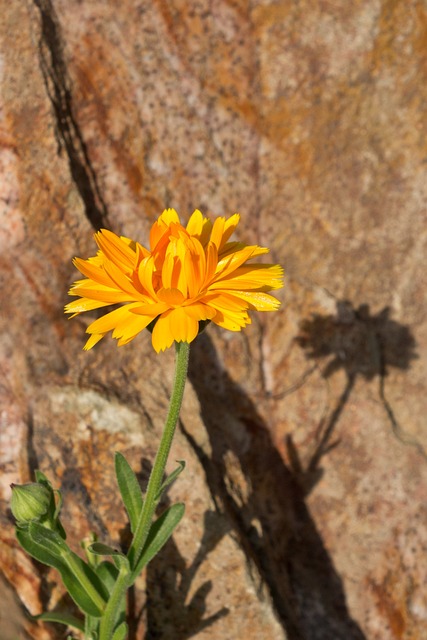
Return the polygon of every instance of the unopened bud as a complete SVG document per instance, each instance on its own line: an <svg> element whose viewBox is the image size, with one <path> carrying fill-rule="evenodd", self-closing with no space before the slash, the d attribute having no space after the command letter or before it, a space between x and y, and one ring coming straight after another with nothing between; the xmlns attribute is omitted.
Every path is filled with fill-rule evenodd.
<svg viewBox="0 0 427 640"><path fill-rule="evenodd" d="M20 525L34 520L39 520L47 514L51 499L51 493L47 487L40 483L29 483L21 485L11 485L12 490L11 507L11 511Z"/></svg>

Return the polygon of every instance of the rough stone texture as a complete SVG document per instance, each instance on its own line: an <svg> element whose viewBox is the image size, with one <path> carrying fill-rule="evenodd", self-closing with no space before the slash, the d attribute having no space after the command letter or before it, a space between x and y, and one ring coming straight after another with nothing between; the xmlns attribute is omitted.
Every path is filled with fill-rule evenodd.
<svg viewBox="0 0 427 640"><path fill-rule="evenodd" d="M287 2L127 0L14 0L1 10L0 219L1 312L0 567L24 608L34 613L61 600L54 573L41 571L16 546L8 507L10 482L27 482L38 466L65 492L64 518L74 545L91 529L115 544L125 536L112 471L112 451L125 451L144 483L157 444L170 388L174 354L154 355L147 334L122 350L106 339L90 353L81 352L87 318L67 322L62 312L68 286L76 276L70 258L93 254L92 230L104 226L144 241L151 223L166 206L174 206L185 219L196 206L215 215L242 212L241 240L271 246L273 260L284 264L287 276L281 311L256 317L245 334L227 334L210 327L194 344L185 404L173 456L186 459L188 466L167 499L187 501L186 517L172 541L140 581L131 605L133 638L343 640L423 640L427 635L427 521L426 350L427 138L425 108L427 97L427 12L424 0L294 1ZM10 632L2 622L2 640L60 638L61 631L10 616Z"/></svg>

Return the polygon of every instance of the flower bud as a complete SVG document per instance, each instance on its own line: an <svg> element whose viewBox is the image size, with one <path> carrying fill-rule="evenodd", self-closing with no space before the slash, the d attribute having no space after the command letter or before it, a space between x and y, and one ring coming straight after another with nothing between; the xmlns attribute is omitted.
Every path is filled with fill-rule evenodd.
<svg viewBox="0 0 427 640"><path fill-rule="evenodd" d="M51 499L51 492L47 487L40 483L29 483L21 485L11 485L12 490L11 509L13 515L20 525L34 520L39 520L47 514Z"/></svg>

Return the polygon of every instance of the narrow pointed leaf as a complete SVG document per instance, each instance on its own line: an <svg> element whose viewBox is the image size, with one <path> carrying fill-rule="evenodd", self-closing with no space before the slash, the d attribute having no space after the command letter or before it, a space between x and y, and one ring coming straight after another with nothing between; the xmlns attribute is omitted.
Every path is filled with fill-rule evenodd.
<svg viewBox="0 0 427 640"><path fill-rule="evenodd" d="M175 461L177 462L179 466L168 476L162 485L156 497L157 501L161 496L164 491L180 474L184 469L186 464L185 461L179 460Z"/></svg>
<svg viewBox="0 0 427 640"><path fill-rule="evenodd" d="M124 566L129 574L130 569L129 565L129 561L123 552L114 549L107 544L103 544L102 542L95 542L88 547L88 551L95 554L99 556L112 556L114 563L119 570L124 564Z"/></svg>
<svg viewBox="0 0 427 640"><path fill-rule="evenodd" d="M56 493L58 497L58 501L55 509L54 518L57 519L59 518L59 514L61 510L63 502L62 493L60 490L54 490L54 493Z"/></svg>
<svg viewBox="0 0 427 640"><path fill-rule="evenodd" d="M127 638L128 628L127 624L124 621L115 631L112 640L124 640Z"/></svg>
<svg viewBox="0 0 427 640"><path fill-rule="evenodd" d="M96 542L89 546L88 549L91 552L97 555L108 556L112 556L115 566L119 569L124 565L129 573L129 569L130 570L128 558L120 551L113 548L105 544Z"/></svg>
<svg viewBox="0 0 427 640"><path fill-rule="evenodd" d="M96 568L96 572L98 576L105 586L110 594L115 583L118 575L118 570L114 564L108 561L102 561Z"/></svg>
<svg viewBox="0 0 427 640"><path fill-rule="evenodd" d="M97 542L97 536L95 532L90 532L87 537L80 541L80 546L84 551L86 560L95 572L97 567L100 563L100 558L89 551L88 547L95 542Z"/></svg>
<svg viewBox="0 0 427 640"><path fill-rule="evenodd" d="M61 556L56 555L48 548L44 545L39 544L32 539L28 531L20 528L17 528L16 535L19 543L28 554L43 564L53 567L59 570L63 563Z"/></svg>
<svg viewBox="0 0 427 640"><path fill-rule="evenodd" d="M49 515L51 521L55 521L57 530L58 532L65 541L66 537L66 533L59 518L59 514L62 507L62 493L58 490L53 490L51 482L48 479L40 470L35 470L35 477L36 481L46 486L50 489L52 493L51 498L51 503L49 509ZM58 502L56 505L55 496L55 492L58 496Z"/></svg>
<svg viewBox="0 0 427 640"><path fill-rule="evenodd" d="M173 505L163 512L161 516L152 524L148 537L139 560L132 574L132 579L136 579L140 572L148 563L160 550L171 536L174 530L184 515L185 507L184 503L178 503Z"/></svg>
<svg viewBox="0 0 427 640"><path fill-rule="evenodd" d="M66 613L61 613L52 611L40 614L35 616L30 616L34 620L38 620L46 622L53 622L63 624L69 627L74 628L82 632L85 630L83 621L70 614Z"/></svg>
<svg viewBox="0 0 427 640"><path fill-rule="evenodd" d="M51 484L47 477L39 470L35 470L35 476L36 482L44 483L50 487L51 487Z"/></svg>
<svg viewBox="0 0 427 640"><path fill-rule="evenodd" d="M136 530L137 524L143 505L143 499L141 489L137 477L125 458L121 453L116 452L115 457L115 468L117 480L124 505L128 514L132 533Z"/></svg>
<svg viewBox="0 0 427 640"><path fill-rule="evenodd" d="M70 549L58 533L44 527L38 523L32 521L28 530L29 542L25 548L29 553L44 563L56 568L60 573L65 586L70 595L84 612L95 617L99 617L108 598L108 591L92 568Z"/></svg>
<svg viewBox="0 0 427 640"><path fill-rule="evenodd" d="M85 613L99 618L102 612L92 601L88 596L86 592L76 580L63 560L63 559L50 553L49 549L33 540L27 531L17 530L16 535L21 545L28 554L44 564L52 567L58 570L61 576L65 586L78 607Z"/></svg>
<svg viewBox="0 0 427 640"><path fill-rule="evenodd" d="M88 551L96 555L107 556L124 555L122 552L109 546L98 542L96 542L89 545Z"/></svg>
<svg viewBox="0 0 427 640"><path fill-rule="evenodd" d="M95 603L81 584L81 583L76 580L75 576L68 567L65 565L60 571L62 580L69 594L81 610L83 612L88 615L95 617L101 617L102 613L102 609Z"/></svg>
<svg viewBox="0 0 427 640"><path fill-rule="evenodd" d="M70 550L67 544L58 533L36 522L31 522L29 526L29 533L34 542L49 549L52 554L60 558L71 551Z"/></svg>
<svg viewBox="0 0 427 640"><path fill-rule="evenodd" d="M108 590L110 595L113 589L119 574L119 570L115 565L108 561L104 561L98 565L96 571L98 576L102 581ZM118 609L119 613L118 620L122 621L126 620L126 597L124 596Z"/></svg>

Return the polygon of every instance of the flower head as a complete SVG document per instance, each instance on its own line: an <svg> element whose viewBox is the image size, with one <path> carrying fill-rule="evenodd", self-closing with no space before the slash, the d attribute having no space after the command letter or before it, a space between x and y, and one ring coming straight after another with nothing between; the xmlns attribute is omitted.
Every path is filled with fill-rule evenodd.
<svg viewBox="0 0 427 640"><path fill-rule="evenodd" d="M167 208L152 226L150 233L150 250L125 237L120 237L105 228L94 235L99 249L97 255L86 260L75 258L74 264L85 277L72 285L69 294L80 298L66 305L65 312L74 315L113 304L120 305L90 324L86 330L90 336L84 348L89 350L110 331L120 346L129 342L153 322L152 339L153 347L158 352L171 346L173 342L192 342L199 332L199 322L210 321L228 330L239 331L250 323L249 310L272 311L279 307L279 301L266 292L283 287L283 270L279 265L247 264L250 259L269 252L267 248L228 241L239 221L238 213L227 219L219 217L213 223L197 210L191 216L186 227L182 226L175 210Z"/></svg>

